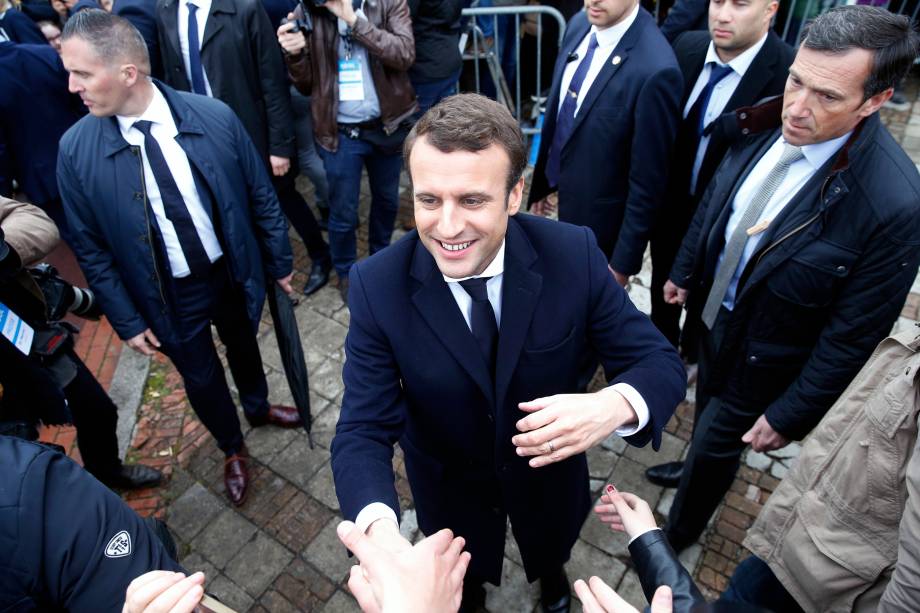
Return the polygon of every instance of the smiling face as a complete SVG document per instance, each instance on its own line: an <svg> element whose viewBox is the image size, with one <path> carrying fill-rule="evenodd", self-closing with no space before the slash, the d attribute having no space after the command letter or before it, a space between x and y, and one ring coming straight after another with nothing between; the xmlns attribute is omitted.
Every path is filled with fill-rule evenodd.
<svg viewBox="0 0 920 613"><path fill-rule="evenodd" d="M610 27L618 23L628 16L637 4L637 0L584 0L585 11L589 22L595 26L602 30Z"/></svg>
<svg viewBox="0 0 920 613"><path fill-rule="evenodd" d="M783 135L788 143L799 146L823 142L839 137L854 129L861 120L875 112L891 97L892 88L864 100L864 84L872 69L873 53L867 49L854 48L842 53L832 54L811 49L803 45L799 48L794 62L790 68L783 99L782 126Z"/></svg>
<svg viewBox="0 0 920 613"><path fill-rule="evenodd" d="M458 151L446 153L429 144L424 134L414 143L408 161L413 186L415 219L420 240L434 258L441 273L451 278L464 278L482 273L495 257L505 236L509 216L516 214L520 207L523 190L523 178L516 183L509 194L507 188L510 158L501 145L493 144L480 152Z"/></svg>
<svg viewBox="0 0 920 613"><path fill-rule="evenodd" d="M90 113L99 118L119 114L130 97L130 86L135 80L128 76L120 65L110 64L100 57L87 41L75 36L63 40L61 54L64 66L69 73L69 91L80 96Z"/></svg>
<svg viewBox="0 0 920 613"><path fill-rule="evenodd" d="M713 43L720 58L724 62L730 61L752 46L764 36L778 7L778 2L774 0L710 0L708 17L709 29Z"/></svg>

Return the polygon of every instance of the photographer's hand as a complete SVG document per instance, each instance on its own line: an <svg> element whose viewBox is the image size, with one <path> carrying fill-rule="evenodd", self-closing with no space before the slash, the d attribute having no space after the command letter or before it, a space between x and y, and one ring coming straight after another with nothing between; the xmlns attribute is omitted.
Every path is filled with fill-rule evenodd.
<svg viewBox="0 0 920 613"><path fill-rule="evenodd" d="M287 17L290 22L281 25L277 31L277 35L279 44L286 53L290 55L298 55L302 52L306 45L305 35L301 32L291 32L290 30L295 27L294 18L294 13L289 13Z"/></svg>
<svg viewBox="0 0 920 613"><path fill-rule="evenodd" d="M354 27L357 20L357 16L352 5L351 0L328 0L324 5L329 11L337 17L342 19L350 28Z"/></svg>
<svg viewBox="0 0 920 613"><path fill-rule="evenodd" d="M149 328L140 334L127 340L126 342L128 346L142 354L149 356L154 355L155 349L160 347L160 343L152 331Z"/></svg>

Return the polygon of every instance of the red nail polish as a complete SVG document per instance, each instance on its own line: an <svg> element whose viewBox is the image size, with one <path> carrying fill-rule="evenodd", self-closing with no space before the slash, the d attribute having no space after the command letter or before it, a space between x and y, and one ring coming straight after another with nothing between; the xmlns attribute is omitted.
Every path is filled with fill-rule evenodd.
<svg viewBox="0 0 920 613"><path fill-rule="evenodd" d="M614 493L617 491L615 487L611 484L609 484L606 489L608 493Z"/></svg>

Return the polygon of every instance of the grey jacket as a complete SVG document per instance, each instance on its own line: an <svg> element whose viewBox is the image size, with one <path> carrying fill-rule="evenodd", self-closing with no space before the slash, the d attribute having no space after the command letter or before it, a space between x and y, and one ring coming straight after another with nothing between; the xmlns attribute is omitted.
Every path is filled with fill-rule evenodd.
<svg viewBox="0 0 920 613"><path fill-rule="evenodd" d="M768 563L773 572L804 609L810 612L866 611L897 612L916 611L920 600L920 451L918 447L918 417L920 413L917 378L920 367L920 328L914 326L881 342L870 359L806 441L797 463L771 496L743 544Z"/></svg>

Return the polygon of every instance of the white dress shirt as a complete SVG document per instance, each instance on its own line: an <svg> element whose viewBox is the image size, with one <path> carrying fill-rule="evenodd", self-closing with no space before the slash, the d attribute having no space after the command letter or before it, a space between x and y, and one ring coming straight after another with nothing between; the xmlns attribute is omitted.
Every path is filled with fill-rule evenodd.
<svg viewBox="0 0 920 613"><path fill-rule="evenodd" d="M443 277L449 288L462 314L467 325L471 330L472 298L459 283L464 280L481 277L491 277L486 284L487 293L500 331L501 319L501 304L504 264L505 242L503 241L495 257L481 274L460 278ZM649 422L649 410L643 398L635 388L625 383L613 384L612 389L620 393L631 405L638 419L637 424L619 428L614 432L620 436L629 436L641 430ZM361 530L366 530L371 524L379 519L390 519L398 523L394 511L384 503L373 502L363 508L356 518L355 523Z"/></svg>
<svg viewBox="0 0 920 613"><path fill-rule="evenodd" d="M801 147L804 157L790 165L785 177L759 216L757 223L762 223L766 220L774 220L799 191L813 176L842 146L852 132L848 132L842 136L831 140ZM756 164L738 190L732 204L733 209L725 230L725 241L726 245L754 195L775 165L779 162L786 141L781 135ZM754 253L765 232L761 232L748 238L740 261L727 290L722 305L731 311L734 307L737 285L750 258ZM724 248L719 257L719 266L724 256Z"/></svg>
<svg viewBox="0 0 920 613"><path fill-rule="evenodd" d="M198 27L199 52L204 38L204 34L212 3L212 0L178 0L178 17L177 24L180 48L190 89L192 84L189 49L188 32L189 11L187 3L195 4L198 8L196 12L196 19ZM202 71L207 95L213 98L213 94L206 71L202 62Z"/></svg>
<svg viewBox="0 0 920 613"><path fill-rule="evenodd" d="M176 140L178 132L172 113L165 98L157 87L153 86L154 97L147 109L138 117L116 116L122 136L131 145L139 147L142 154L144 181L148 199L164 241L172 275L177 278L189 276L190 270L172 222L167 218L158 185L148 160L144 145L145 135L133 124L140 120L152 121L151 134L159 145L172 175L179 189L208 257L213 262L222 256L222 251L211 220L200 199L190 163L183 149Z"/></svg>
<svg viewBox="0 0 920 613"><path fill-rule="evenodd" d="M598 46L595 51L589 68L578 94L575 113L576 116L591 86L611 54L626 32L635 20L639 10L638 4L626 18L618 23L605 29L599 30L596 26L592 26L575 51L578 59L568 62L565 66L560 85L560 92L566 92L580 62L586 55L591 34L596 33ZM561 109L565 96L560 95L557 112Z"/></svg>
<svg viewBox="0 0 920 613"><path fill-rule="evenodd" d="M712 42L710 42L704 65L689 96L683 111L683 118L686 118L708 81L712 70L712 63L722 67L726 65L732 68L732 72L719 81L714 88L703 114L703 125L707 126L723 113L727 104L756 56L763 46L767 37L766 33L759 41L726 64L719 57ZM700 139L693 167L691 180L690 193L695 193L698 174L710 139L710 135L703 135Z"/></svg>

